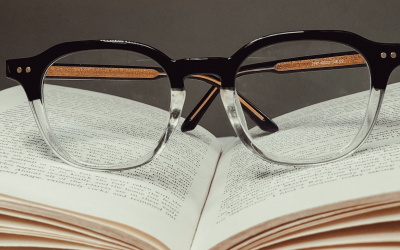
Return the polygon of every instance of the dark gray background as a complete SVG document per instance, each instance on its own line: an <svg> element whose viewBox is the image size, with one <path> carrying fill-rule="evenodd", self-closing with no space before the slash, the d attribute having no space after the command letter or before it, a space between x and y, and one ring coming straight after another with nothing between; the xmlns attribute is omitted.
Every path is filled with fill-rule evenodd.
<svg viewBox="0 0 400 250"><path fill-rule="evenodd" d="M400 43L400 1L356 0L341 1L337 0L315 0L291 1L287 0L239 1L235 0L223 1L151 1L115 0L111 1L97 0L71 0L67 1L53 0L15 0L11 1L1 0L0 5L0 72L4 72L0 79L0 91L17 84L5 77L5 59L33 56L56 44L68 41L96 39L116 39L136 41L150 45L160 50L173 59L192 57L228 57L248 42L264 35L287 31L311 29L335 29L351 31L375 41ZM226 115L219 96L203 118L200 124L218 136L226 136L234 134ZM187 88L187 97L183 116L186 116L210 87L204 84L190 84ZM400 81L400 74L394 74L390 81Z"/></svg>

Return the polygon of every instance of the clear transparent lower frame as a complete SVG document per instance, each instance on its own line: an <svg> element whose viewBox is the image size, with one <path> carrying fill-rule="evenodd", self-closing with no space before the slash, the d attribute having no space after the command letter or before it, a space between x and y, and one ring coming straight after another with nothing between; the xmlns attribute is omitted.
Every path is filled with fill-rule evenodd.
<svg viewBox="0 0 400 250"><path fill-rule="evenodd" d="M383 99L385 90L381 89L371 89L369 94L368 107L362 124L359 131L351 142L339 150L333 153L319 157L304 159L285 157L275 155L263 149L252 137L248 129L244 115L236 90L232 89L224 89L222 88L220 93L228 117L237 135L246 147L254 154L265 160L280 164L286 165L305 166L316 165L339 160L355 152L363 143L371 132L378 116Z"/></svg>
<svg viewBox="0 0 400 250"><path fill-rule="evenodd" d="M29 102L32 111L36 122L43 138L55 154L66 163L74 167L81 169L97 171L120 171L139 167L151 161L151 160L162 152L178 124L181 114L186 95L185 90L179 89L171 89L171 100L169 114L170 112L169 120L163 135L154 150L135 160L127 162L115 164L97 164L87 163L79 160L74 157L63 148L53 132L48 120L42 100L39 99Z"/></svg>

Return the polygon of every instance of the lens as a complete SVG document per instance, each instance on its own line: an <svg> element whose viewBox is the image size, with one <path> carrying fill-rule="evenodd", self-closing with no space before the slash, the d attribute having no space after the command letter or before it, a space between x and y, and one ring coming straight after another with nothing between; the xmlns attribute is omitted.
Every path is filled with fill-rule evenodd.
<svg viewBox="0 0 400 250"><path fill-rule="evenodd" d="M71 54L59 59L50 66L43 81L43 99L50 126L62 147L78 161L91 164L116 164L129 162L137 159L153 151L157 146L165 131L169 118L169 110L171 94L170 83L168 78L159 64L147 56L128 51L112 50L94 50Z"/></svg>
<svg viewBox="0 0 400 250"><path fill-rule="evenodd" d="M370 90L370 76L369 69L362 55L349 46L337 43L324 41L297 41L277 44L262 48L251 55L240 66L236 79L236 91L260 110L257 117L257 109L249 110L241 100L246 122L252 138L260 148L281 159L287 159L291 162L301 159L302 161L310 159L316 160L327 159L331 156L340 154L356 137L363 123L368 106ZM279 131L268 130L259 125L263 123L261 113L270 118L278 125Z"/></svg>

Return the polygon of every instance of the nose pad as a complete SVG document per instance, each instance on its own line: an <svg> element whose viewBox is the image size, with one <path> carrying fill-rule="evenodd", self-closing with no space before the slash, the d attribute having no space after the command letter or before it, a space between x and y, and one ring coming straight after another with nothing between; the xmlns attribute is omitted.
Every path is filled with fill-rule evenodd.
<svg viewBox="0 0 400 250"><path fill-rule="evenodd" d="M221 81L219 77L211 75L194 74L188 77L188 79L191 79L204 82L212 85L204 96L187 117L181 127L181 131L184 132L190 131L196 128L197 125L212 103L220 91ZM266 132L272 133L279 130L278 126L268 117L260 110L242 95L239 93L237 93L239 101L243 110L260 129ZM246 121L243 116L243 121Z"/></svg>
<svg viewBox="0 0 400 250"><path fill-rule="evenodd" d="M184 132L190 131L196 128L197 125L212 103L219 93L219 89L221 84L221 81L219 77L212 75L196 74L192 74L194 75L189 76L186 81L201 81L206 83L212 85L190 113L185 120L181 127L181 131ZM195 92L201 93L205 91L200 89L205 88L201 84L197 84L195 88Z"/></svg>

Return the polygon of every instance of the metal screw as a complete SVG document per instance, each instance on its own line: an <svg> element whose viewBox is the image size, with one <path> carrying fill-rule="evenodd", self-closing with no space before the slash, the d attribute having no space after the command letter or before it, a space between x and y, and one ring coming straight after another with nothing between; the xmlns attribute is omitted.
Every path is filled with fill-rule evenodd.
<svg viewBox="0 0 400 250"><path fill-rule="evenodd" d="M387 54L384 52L381 53L381 58L386 58Z"/></svg>
<svg viewBox="0 0 400 250"><path fill-rule="evenodd" d="M391 58L396 58L396 53L395 52L391 52Z"/></svg>
<svg viewBox="0 0 400 250"><path fill-rule="evenodd" d="M20 67L18 67L17 70L18 73L21 73L22 72L22 68Z"/></svg>
<svg viewBox="0 0 400 250"><path fill-rule="evenodd" d="M26 67L26 73L30 73L31 72L31 68L30 67Z"/></svg>

